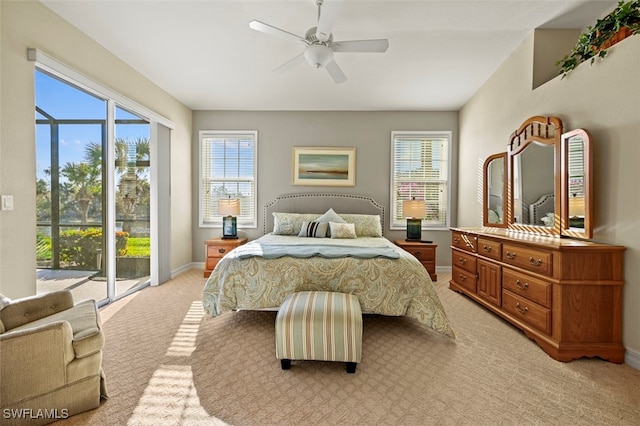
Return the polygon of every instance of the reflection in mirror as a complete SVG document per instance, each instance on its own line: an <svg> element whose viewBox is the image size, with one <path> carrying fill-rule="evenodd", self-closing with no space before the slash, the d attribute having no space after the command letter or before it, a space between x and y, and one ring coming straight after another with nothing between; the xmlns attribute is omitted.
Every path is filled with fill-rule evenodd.
<svg viewBox="0 0 640 426"><path fill-rule="evenodd" d="M578 129L562 135L562 164L563 168L562 175L562 205L563 215L562 234L582 238L591 238L592 234L591 211L591 184L590 176L591 164L590 138L588 132L582 129Z"/></svg>
<svg viewBox="0 0 640 426"><path fill-rule="evenodd" d="M514 204L513 219L514 223L537 226L554 227L555 213L555 199L554 186L555 178L554 159L555 149L554 145L548 145L532 142L523 149L520 154L513 156L513 200Z"/></svg>
<svg viewBox="0 0 640 426"><path fill-rule="evenodd" d="M506 208L506 166L507 155L505 151L504 153L492 155L485 160L483 168L483 176L484 180L483 185L483 226L500 227L506 227L507 224L505 212Z"/></svg>

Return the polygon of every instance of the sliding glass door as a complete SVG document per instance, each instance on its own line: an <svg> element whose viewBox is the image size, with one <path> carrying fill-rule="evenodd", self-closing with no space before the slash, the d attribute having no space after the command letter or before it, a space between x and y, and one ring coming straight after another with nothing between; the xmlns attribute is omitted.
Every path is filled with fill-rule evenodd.
<svg viewBox="0 0 640 426"><path fill-rule="evenodd" d="M93 299L108 301L148 284L150 275L151 239L150 198L151 194L150 127L148 121L107 99L102 98L40 70L36 70L36 163L37 240L38 294L64 288L72 290L75 300Z"/></svg>

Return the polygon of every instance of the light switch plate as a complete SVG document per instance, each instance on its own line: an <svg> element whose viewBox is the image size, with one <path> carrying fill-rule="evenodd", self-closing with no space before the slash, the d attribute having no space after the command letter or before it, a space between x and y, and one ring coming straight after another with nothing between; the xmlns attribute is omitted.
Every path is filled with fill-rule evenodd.
<svg viewBox="0 0 640 426"><path fill-rule="evenodd" d="M2 210L9 211L13 210L14 208L13 195L2 195L1 198L1 206Z"/></svg>

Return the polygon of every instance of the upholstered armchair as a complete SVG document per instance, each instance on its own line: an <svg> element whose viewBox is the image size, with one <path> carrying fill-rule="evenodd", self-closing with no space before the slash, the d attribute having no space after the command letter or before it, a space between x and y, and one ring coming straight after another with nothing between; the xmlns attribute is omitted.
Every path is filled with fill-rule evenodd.
<svg viewBox="0 0 640 426"><path fill-rule="evenodd" d="M0 419L0 423L7 420L12 424L44 424L98 407L101 397L107 397L105 381L101 366L104 341L99 314L94 301L90 300L75 304L71 292L64 290L11 301L5 300L5 306L0 309Z"/></svg>

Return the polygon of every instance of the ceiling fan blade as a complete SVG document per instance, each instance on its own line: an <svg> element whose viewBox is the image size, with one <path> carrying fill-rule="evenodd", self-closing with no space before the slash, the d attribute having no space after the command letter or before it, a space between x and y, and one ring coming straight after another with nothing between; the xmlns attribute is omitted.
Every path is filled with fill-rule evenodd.
<svg viewBox="0 0 640 426"><path fill-rule="evenodd" d="M339 0L320 0L318 7L318 22L316 30L316 38L322 42L326 41L329 39L333 27L342 7L342 2Z"/></svg>
<svg viewBox="0 0 640 426"><path fill-rule="evenodd" d="M325 67L328 72L336 84L341 84L347 80L346 76L341 69L334 60L330 60Z"/></svg>
<svg viewBox="0 0 640 426"><path fill-rule="evenodd" d="M301 41L308 44L304 38L294 34L281 29L259 21L254 20L249 23L250 28L267 34L279 37L290 40Z"/></svg>
<svg viewBox="0 0 640 426"><path fill-rule="evenodd" d="M286 71L292 68L300 63L305 61L304 53L301 53L290 60L279 66L272 71L281 73Z"/></svg>
<svg viewBox="0 0 640 426"><path fill-rule="evenodd" d="M335 52L351 52L378 53L384 52L389 48L389 43L387 39L373 39L371 40L363 40L341 41L334 42L331 46L331 49Z"/></svg>

